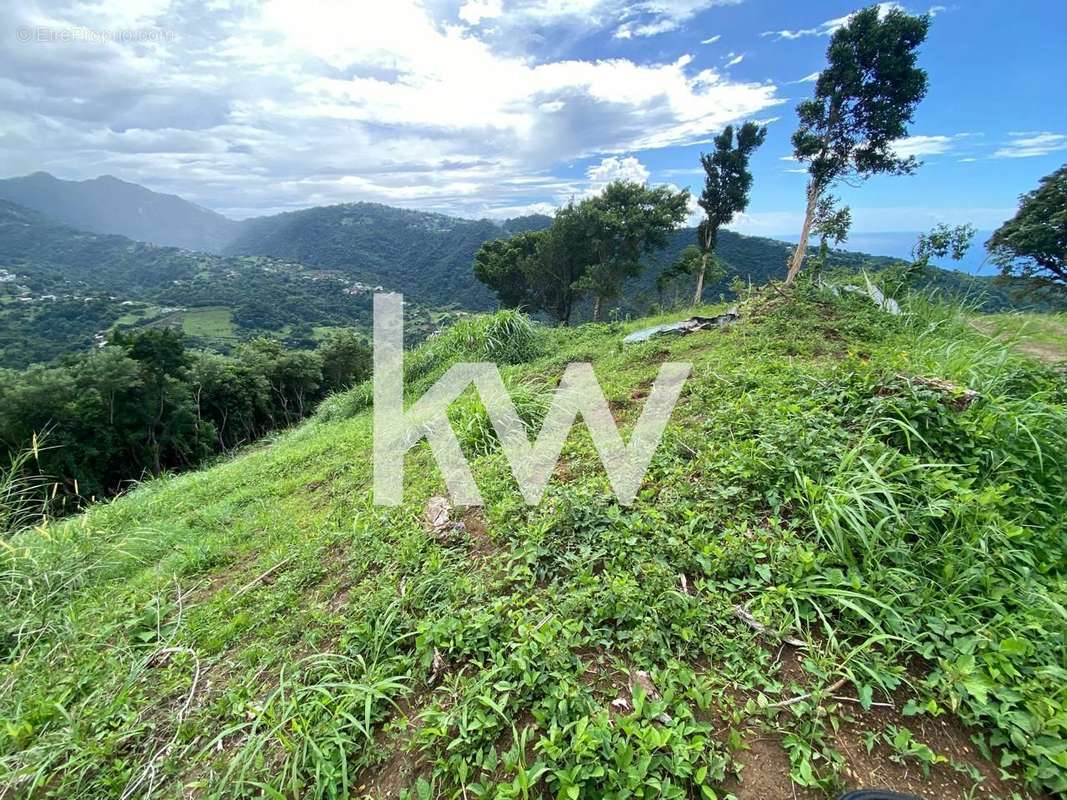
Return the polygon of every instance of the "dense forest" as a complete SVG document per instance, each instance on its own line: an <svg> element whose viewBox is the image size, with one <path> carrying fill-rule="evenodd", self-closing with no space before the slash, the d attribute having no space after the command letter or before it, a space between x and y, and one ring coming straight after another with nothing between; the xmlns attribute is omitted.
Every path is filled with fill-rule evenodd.
<svg viewBox="0 0 1067 800"><path fill-rule="evenodd" d="M129 482L166 471L193 467L213 454L229 451L306 417L322 398L365 379L370 373L370 347L353 331L335 331L314 350L291 350L276 341L260 338L240 344L232 357L188 349L181 333L166 329L148 329L129 333L117 332L104 347L63 359L54 366L36 366L23 371L0 370L0 450L6 463L32 445L35 457L27 467L43 485L53 513L79 507L84 500L120 492Z"/></svg>

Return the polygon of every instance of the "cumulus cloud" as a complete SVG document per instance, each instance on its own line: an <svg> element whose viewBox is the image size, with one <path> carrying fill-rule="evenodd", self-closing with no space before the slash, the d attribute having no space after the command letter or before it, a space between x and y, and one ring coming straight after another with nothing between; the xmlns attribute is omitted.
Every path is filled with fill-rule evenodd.
<svg viewBox="0 0 1067 800"><path fill-rule="evenodd" d="M994 152L994 158L1023 158L1041 156L1060 151L1067 150L1067 135L1043 131L1045 132L1013 132L1008 135L1012 138L1007 144Z"/></svg>
<svg viewBox="0 0 1067 800"><path fill-rule="evenodd" d="M501 16L503 9L501 0L466 0L457 13L460 20L472 25L477 25L484 19L492 19Z"/></svg>
<svg viewBox="0 0 1067 800"><path fill-rule="evenodd" d="M632 181L644 184L648 179L650 173L646 166L633 156L628 156L623 158L613 157L604 158L598 165L590 166L587 171L587 176L593 184L605 184L618 180Z"/></svg>
<svg viewBox="0 0 1067 800"><path fill-rule="evenodd" d="M23 25L139 27L174 34L160 40L127 42L18 43L13 36L0 37L0 57L7 67L0 81L0 159L10 175L44 168L70 179L112 173L238 216L321 203L368 200L430 208L472 216L552 201L573 186L553 175L565 164L588 158L625 160L638 151L699 142L727 123L753 117L780 101L772 84L737 82L712 69L694 69L689 55L657 63L615 59L554 58L535 48L517 52L499 46L494 33L498 5L511 20L511 5L490 0L468 0L442 17L415 0L382 0L372 9L343 0L268 0L263 3L205 4L196 0L127 0L105 4L52 0L47 5L19 0L0 8L0 29L12 31ZM657 18L683 20L714 3L703 0L657 0L626 7L597 0L545 2L520 4L522 13L556 21L583 4L603 18L606 31L626 22L651 25Z"/></svg>

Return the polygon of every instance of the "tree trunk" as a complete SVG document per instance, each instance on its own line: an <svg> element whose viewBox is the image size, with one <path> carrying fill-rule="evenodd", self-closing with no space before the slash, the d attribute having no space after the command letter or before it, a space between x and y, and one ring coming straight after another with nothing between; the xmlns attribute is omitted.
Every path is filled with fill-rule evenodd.
<svg viewBox="0 0 1067 800"><path fill-rule="evenodd" d="M697 276L696 285L692 305L696 306L700 304L702 300L702 295L704 287L704 282L707 264L709 258L709 254L706 249L702 257L701 266Z"/></svg>
<svg viewBox="0 0 1067 800"><path fill-rule="evenodd" d="M786 284L791 284L802 267L807 248L819 194L818 190L814 185L809 183L806 210L800 238L789 265Z"/></svg>
<svg viewBox="0 0 1067 800"><path fill-rule="evenodd" d="M600 320L601 298L599 295L596 295L594 299L592 321L597 322Z"/></svg>

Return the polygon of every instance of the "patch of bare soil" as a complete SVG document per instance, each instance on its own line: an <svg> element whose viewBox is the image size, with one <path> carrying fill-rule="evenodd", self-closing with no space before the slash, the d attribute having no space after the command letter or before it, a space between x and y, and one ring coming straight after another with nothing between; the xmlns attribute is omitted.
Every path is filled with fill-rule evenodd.
<svg viewBox="0 0 1067 800"><path fill-rule="evenodd" d="M411 788L419 777L428 778L432 766L422 754L411 751L410 745L419 726L418 710L425 698L409 697L400 700L393 720L375 735L375 745L385 753L383 760L378 765L366 769L355 778L356 795L370 797L382 800L390 800L399 796L402 790Z"/></svg>
<svg viewBox="0 0 1067 800"><path fill-rule="evenodd" d="M483 558L488 557L500 549L499 545L489 534L487 522L480 508L472 506L463 513L461 520L467 535L469 548L473 554Z"/></svg>
<svg viewBox="0 0 1067 800"><path fill-rule="evenodd" d="M845 776L848 788L891 788L897 791L909 792L928 800L964 798L1011 798L1015 792L1022 798L1028 794L1020 782L1004 779L996 765L984 757L971 739L972 734L959 719L949 714L936 718L924 716L905 717L900 711L907 699L905 692L898 692L890 705L873 707L864 713L857 705L853 718L842 723L833 745L846 759ZM879 741L868 754L865 739L866 732L882 732L890 728L907 728L918 742L926 745L945 761L931 766L927 775L916 760L904 758L883 741Z"/></svg>
<svg viewBox="0 0 1067 800"><path fill-rule="evenodd" d="M766 733L761 734L754 729L743 740L743 749L733 754L733 758L740 766L740 777L727 779L722 785L719 794L732 794L740 800L816 800L819 794L795 785L790 778L790 759L778 735Z"/></svg>
<svg viewBox="0 0 1067 800"><path fill-rule="evenodd" d="M850 689L843 687L823 704L842 718L836 731L829 727L827 744L845 759L840 775L847 789L882 789L913 795L924 800L991 800L995 798L1030 797L1022 783L1004 778L995 763L985 758L971 739L972 733L959 719L948 713L936 718L925 716L904 716L901 711L910 696L902 688L887 703L881 702L865 711L851 697ZM740 775L723 783L720 795L729 792L741 800L811 800L824 795L795 785L789 778L790 760L779 732L766 730L766 722L755 718L738 726L743 732L743 748L732 755L740 767ZM778 655L778 676L784 687L783 699L815 688L813 676L803 669L803 651L785 646ZM906 728L911 732L914 742L928 747L940 758L924 772L922 763L914 757L906 757L887 743L883 733ZM740 708L745 699L727 692L720 714L728 707ZM723 719L723 730L730 728ZM868 739L874 745L868 750Z"/></svg>
<svg viewBox="0 0 1067 800"><path fill-rule="evenodd" d="M1062 348L1050 343L1038 341L1031 338L1023 338L1013 343L1013 348L1022 353L1047 363L1062 363L1067 361L1067 353ZM997 326L988 320L978 319L972 319L969 324L980 332L995 338L1004 339L1006 334L997 334ZM1067 337L1067 327L1063 327L1061 333Z"/></svg>

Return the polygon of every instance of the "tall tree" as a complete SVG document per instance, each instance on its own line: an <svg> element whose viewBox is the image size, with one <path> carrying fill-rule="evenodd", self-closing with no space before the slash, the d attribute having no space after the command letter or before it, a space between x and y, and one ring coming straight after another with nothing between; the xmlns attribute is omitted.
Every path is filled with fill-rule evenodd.
<svg viewBox="0 0 1067 800"><path fill-rule="evenodd" d="M766 127L746 121L736 132L730 124L714 139L714 151L709 154L701 154L700 159L705 175L705 185L698 203L705 213L705 218L698 227L698 241L702 254L693 300L693 306L701 302L709 260L713 260L720 228L732 221L733 217L747 208L753 178L748 166L751 155L766 139Z"/></svg>
<svg viewBox="0 0 1067 800"><path fill-rule="evenodd" d="M708 258L706 253L697 245L688 245L683 250L676 261L665 269L657 279L657 289L661 294L670 286L673 280L681 276L692 277L703 271L705 281L709 284L715 284L725 276L725 269L714 256Z"/></svg>
<svg viewBox="0 0 1067 800"><path fill-rule="evenodd" d="M593 320L599 321L604 301L618 297L625 279L640 274L642 256L664 246L667 241L667 233L682 223L688 214L689 195L687 191L674 191L667 187L649 187L633 181L616 181L609 184L601 194L583 201L579 206L587 224L587 235L594 244L594 259L575 286L593 296Z"/></svg>
<svg viewBox="0 0 1067 800"><path fill-rule="evenodd" d="M569 323L575 304L583 294L593 295L593 319L599 319L603 301L618 296L625 279L640 273L642 256L666 244L666 234L683 221L687 215L688 193L673 191L666 187L651 188L635 182L618 181L609 184L601 194L577 203L573 201L558 209L551 226L544 231L523 233L509 239L485 243L476 254L473 267L476 278L494 290L503 305L549 314L565 325Z"/></svg>
<svg viewBox="0 0 1067 800"><path fill-rule="evenodd" d="M807 202L800 238L789 265L787 282L792 282L802 266L819 200L836 181L850 177L864 179L878 173L909 174L919 165L914 157L899 157L892 147L895 141L905 136L917 105L927 92L927 73L917 66L917 49L926 38L930 23L929 16L912 16L894 7L871 6L853 14L833 35L827 51L828 66L818 75L814 98L803 102L796 108L800 124L792 139L796 159L808 165Z"/></svg>
<svg viewBox="0 0 1067 800"><path fill-rule="evenodd" d="M1067 163L1041 180L1038 188L1021 196L1019 210L995 232L986 245L1004 277L1018 277L1029 280L1038 286L1067 292Z"/></svg>

